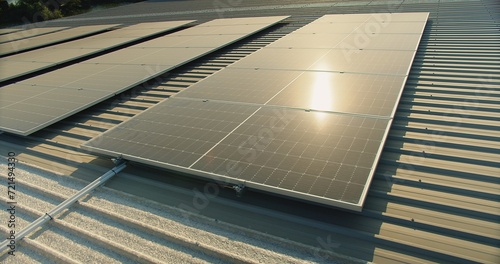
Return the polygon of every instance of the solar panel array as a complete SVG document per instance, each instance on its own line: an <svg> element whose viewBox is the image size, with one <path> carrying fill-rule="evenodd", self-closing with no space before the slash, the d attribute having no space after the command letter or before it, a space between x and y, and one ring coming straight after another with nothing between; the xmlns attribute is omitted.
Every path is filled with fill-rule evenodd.
<svg viewBox="0 0 500 264"><path fill-rule="evenodd" d="M83 26L62 30L47 34L26 38L21 39L0 44L0 56L3 56L17 53L23 51L45 46L82 37L83 37L105 31L116 25L94 25L90 26Z"/></svg>
<svg viewBox="0 0 500 264"><path fill-rule="evenodd" d="M53 123L146 81L154 78L168 71L279 22L287 17L269 17L264 23L257 18L250 22L246 19L237 24L238 19L232 20L233 25L227 25L221 21L219 25L203 24L162 37L123 49L10 85L0 88L0 130L21 135L28 135ZM171 47L166 44L183 37L183 43ZM211 31L216 33L200 36L196 34L201 27L203 31ZM136 32L123 37L129 37L135 34L141 34L141 29ZM210 43L205 43L206 39L211 39Z"/></svg>
<svg viewBox="0 0 500 264"><path fill-rule="evenodd" d="M326 15L224 69L83 145L84 148L95 152L124 158L215 180L236 184L319 203L360 211L363 203L415 53L429 13L405 14ZM368 42L356 42L358 38L368 38Z"/></svg>
<svg viewBox="0 0 500 264"><path fill-rule="evenodd" d="M121 46L126 44L169 31L192 22L193 20L187 21L172 21L166 22L144 23L134 25L107 32L94 36L39 49L5 57L0 59L0 64L3 68L0 72L0 81L4 81L15 78L74 60L78 59ZM118 25L108 25L108 27L113 27Z"/></svg>

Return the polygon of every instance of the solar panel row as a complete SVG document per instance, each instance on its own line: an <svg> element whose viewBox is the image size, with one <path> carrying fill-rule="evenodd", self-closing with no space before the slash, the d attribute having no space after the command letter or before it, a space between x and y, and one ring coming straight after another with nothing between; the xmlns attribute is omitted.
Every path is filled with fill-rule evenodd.
<svg viewBox="0 0 500 264"><path fill-rule="evenodd" d="M281 16L270 18L268 23L259 22L249 27L242 25L234 25L228 32L229 38L221 38L202 48L195 48L205 41L191 32L198 32L199 26L216 32L217 37L224 25L207 26L202 24L152 41L159 41L182 36L189 36L192 38L186 41L183 47L168 47L145 48L133 46L80 63L76 64L7 86L0 89L0 94L13 99L7 100L0 100L0 130L22 135L27 135L56 122L79 111L153 78L172 69L202 56L254 33L282 20L287 17ZM56 99L64 88L68 97L63 99ZM36 88L40 93L34 95L23 91L30 91ZM63 100L70 102L72 104L57 104ZM241 26L238 30L234 28ZM14 95L24 95L19 97Z"/></svg>
<svg viewBox="0 0 500 264"><path fill-rule="evenodd" d="M1 35L0 38L0 43L3 43L15 41L22 39L25 39L50 33L51 33L67 29L67 27L46 27L40 28L34 27L36 28L32 28L20 30L11 30L9 29L3 32L6 34Z"/></svg>
<svg viewBox="0 0 500 264"><path fill-rule="evenodd" d="M1 29L0 30L0 35L3 35L13 33L19 31L23 30L21 29L23 28L3 28Z"/></svg>
<svg viewBox="0 0 500 264"><path fill-rule="evenodd" d="M195 21L189 21L158 22L154 23L143 23L130 26L99 34L99 35L81 39L48 47L0 58L0 63L2 66L0 73L0 81L4 81L15 78L74 60L78 59L121 46L142 39L166 32ZM113 27L118 25L107 25Z"/></svg>
<svg viewBox="0 0 500 264"><path fill-rule="evenodd" d="M361 209L396 107L427 19L428 13L405 14L327 15L237 62L85 144L81 147L97 152L114 156L120 155L128 159L207 178L233 183L301 199L358 211ZM375 21L381 30L375 34L377 39L354 51L344 49L342 45L360 35L359 30ZM410 33L400 34L395 32L406 27ZM391 42L396 39L405 39L405 43Z"/></svg>
<svg viewBox="0 0 500 264"><path fill-rule="evenodd" d="M57 31L49 34L45 34L28 38L21 39L0 44L0 56L3 56L17 53L23 51L53 44L61 42L102 32L109 29L116 25L95 25L93 26L84 26L72 28L64 30Z"/></svg>

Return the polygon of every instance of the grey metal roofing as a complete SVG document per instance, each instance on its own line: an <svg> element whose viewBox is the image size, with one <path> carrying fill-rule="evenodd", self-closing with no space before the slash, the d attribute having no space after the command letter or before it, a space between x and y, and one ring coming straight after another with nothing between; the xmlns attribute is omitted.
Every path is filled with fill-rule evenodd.
<svg viewBox="0 0 500 264"><path fill-rule="evenodd" d="M178 254L178 261L264 262L268 263L285 261L273 253L288 257L288 262L349 262L352 258L383 263L399 262L414 263L434 262L447 263L498 263L500 242L500 71L500 21L499 2L491 0L474 1L361 1L306 4L299 5L298 1L265 2L255 1L150 1L89 14L70 19L50 22L46 26L98 23L133 23L165 18L169 20L188 19L208 20L221 14L226 17L292 14L285 24L192 63L164 77L159 84L144 85L25 138L6 134L0 134L1 150L16 151L22 162L73 177L35 175L21 182L32 206L20 209L19 220L30 221L70 193L68 181L81 188L81 180L89 181L112 167L110 161L80 151L80 144L205 77L321 15L328 13L357 13L394 11L401 12L430 12L430 17L406 85L363 211L354 213L314 206L249 191L242 198L235 198L232 192L221 189L218 196L201 196L206 183L134 164L90 197L84 200L47 226L23 241L24 253L21 260L34 261L54 260L59 261L170 261L161 255L148 253L132 255L125 252L139 253L127 247L130 241L147 242L139 239L146 234L158 234L147 244L166 254ZM212 7L213 3L240 4L215 11L194 11ZM129 235L120 237L106 236L130 228ZM72 255L73 248L91 254L86 256ZM259 252L260 258L251 259L248 251ZM86 225L80 228L74 225L75 220ZM130 215L129 204L136 209ZM185 233L175 233L175 230L189 230ZM16 262L3 255L2 260ZM110 190L123 190L127 195ZM271 244L258 244L265 239ZM275 5L290 5L280 9Z"/></svg>

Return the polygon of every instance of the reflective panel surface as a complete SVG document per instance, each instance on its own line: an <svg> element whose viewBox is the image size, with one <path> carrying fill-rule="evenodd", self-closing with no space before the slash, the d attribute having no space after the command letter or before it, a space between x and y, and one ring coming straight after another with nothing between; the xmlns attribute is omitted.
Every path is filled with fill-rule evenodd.
<svg viewBox="0 0 500 264"><path fill-rule="evenodd" d="M35 36L42 35L63 30L68 28L66 27L38 27L36 28L26 29L18 31L14 31L10 33L6 34L0 36L0 43L12 42L17 40L30 38Z"/></svg>
<svg viewBox="0 0 500 264"><path fill-rule="evenodd" d="M180 99L178 100L169 100L154 107L154 110L146 112L128 121L106 134L102 135L97 144L89 143L88 146L104 149L109 149L117 153L151 159L165 164L189 167L258 109L257 107L222 103L212 103ZM150 134L146 137L141 138L145 130Z"/></svg>
<svg viewBox="0 0 500 264"><path fill-rule="evenodd" d="M294 48L290 49L272 48L264 48L252 54L229 66L228 68L235 68L260 69L258 68L267 69L296 70L306 70L321 58L327 54L330 50L320 49L304 49Z"/></svg>
<svg viewBox="0 0 500 264"><path fill-rule="evenodd" d="M310 195L353 203L358 203L362 192L346 192L350 188L355 188L363 190L380 147L389 120L381 120L369 118L286 109L262 108L236 129L192 166L195 169L231 177L258 184L263 184L274 187L286 189L301 193L293 195L298 197ZM370 130L369 138L359 131Z"/></svg>
<svg viewBox="0 0 500 264"><path fill-rule="evenodd" d="M4 55L14 53L47 45L84 36L101 32L108 29L113 27L117 25L99 25L95 26L84 26L78 27L57 31L52 33L35 36L29 38L25 38L0 44L0 55ZM15 34L21 34L19 33L12 33Z"/></svg>
<svg viewBox="0 0 500 264"><path fill-rule="evenodd" d="M352 50L354 51L333 49L331 51L308 68L310 70L320 71L343 72L374 74L403 75L407 75L409 71L415 52L416 51L383 50Z"/></svg>
<svg viewBox="0 0 500 264"><path fill-rule="evenodd" d="M212 39L214 45L210 47L199 47L204 38L190 40L193 44L186 43L187 47L179 47L143 48L134 46L111 53L22 81L16 85L16 91L24 89L31 86L48 87L55 91L62 89L68 89L90 94L94 96L85 96L85 100L74 102L68 105L61 104L64 108L48 106L52 101L31 96L12 101L10 107L13 111L2 111L0 130L23 135L27 135L62 119L68 116L153 78L172 69L209 53L213 51L270 26L286 18L285 16L266 18L266 23L247 24L226 26L225 25L199 26L207 29L214 30L214 36L227 31L231 38L224 38L221 42L217 42ZM33 117L29 118L30 122L25 122L22 115L14 111L18 108L22 108L27 100L32 99L40 103L30 103L40 116L37 122L33 122ZM128 41L129 36L139 32L158 32L158 28L151 28L141 24L144 28L133 29L124 35ZM162 26L175 24L179 26L187 23L183 22L164 22ZM197 31L198 25L187 30ZM168 35L158 39L167 39L172 36ZM14 87L14 84L2 88L7 88ZM2 120L14 120L8 122Z"/></svg>
<svg viewBox="0 0 500 264"><path fill-rule="evenodd" d="M215 100L260 104L265 104L302 73L298 71L285 71L263 70L228 68L214 74L214 77L208 78L201 82L197 83L175 95L176 98L191 98Z"/></svg>
<svg viewBox="0 0 500 264"><path fill-rule="evenodd" d="M173 29L192 22L193 21L169 21L171 22L143 23L110 31L93 36L30 51L8 56L0 59L0 63L6 70L0 71L0 81L3 81L28 74L37 70L42 70L49 67L87 56L124 45L132 41L136 41L146 37ZM124 35L129 35L130 31L136 31L140 29L154 29L153 31L143 32L134 36L125 37ZM117 25L106 25L112 27Z"/></svg>
<svg viewBox="0 0 500 264"><path fill-rule="evenodd" d="M15 32L23 30L20 28L3 28L1 29L0 30L0 35L9 34Z"/></svg>
<svg viewBox="0 0 500 264"><path fill-rule="evenodd" d="M314 110L361 114L390 117L405 81L405 76L376 75L314 71L299 71L229 68L215 74L214 76L192 86L176 95L175 98L191 98L271 105Z"/></svg>
<svg viewBox="0 0 500 264"><path fill-rule="evenodd" d="M405 80L405 76L398 76L376 75L321 72L305 72L269 101L267 105L275 105L323 111L328 111L390 117L397 102Z"/></svg>
<svg viewBox="0 0 500 264"><path fill-rule="evenodd" d="M91 151L112 156L121 155L127 159L225 183L240 184L250 188L351 210L361 211L370 184L422 33L428 14L411 13L408 17L391 14L329 15L317 20L234 63L132 119L86 143L82 147ZM402 34L398 33L403 28L409 32ZM179 42L173 45L184 45Z"/></svg>
<svg viewBox="0 0 500 264"><path fill-rule="evenodd" d="M73 113L79 110L82 105L85 106L96 102L96 98L105 97L108 93L100 91L90 90L61 88L57 87L41 86L35 86L19 84L14 84L0 88L0 97L7 100L0 100L0 128L4 129L4 124L8 124L8 131L14 133L26 133L27 130L30 133L35 132L41 126L54 123L59 116Z"/></svg>
<svg viewBox="0 0 500 264"><path fill-rule="evenodd" d="M334 48L346 38L349 34L325 34L320 33L316 34L292 34L285 36L277 41L267 46L267 47L272 48L299 48L304 49L314 47L317 49L329 49Z"/></svg>

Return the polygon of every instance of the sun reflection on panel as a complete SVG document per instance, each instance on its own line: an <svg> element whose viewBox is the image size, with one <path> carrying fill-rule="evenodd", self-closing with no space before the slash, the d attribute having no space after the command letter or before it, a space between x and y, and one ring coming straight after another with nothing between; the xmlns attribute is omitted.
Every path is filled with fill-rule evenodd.
<svg viewBox="0 0 500 264"><path fill-rule="evenodd" d="M314 79L312 83L310 101L309 108L314 110L329 111L333 110L334 105L333 88L333 77L331 73L325 72L314 72Z"/></svg>
<svg viewBox="0 0 500 264"><path fill-rule="evenodd" d="M310 106L311 109L320 110L327 110L331 109L332 105L332 97L330 85L331 77L329 73L325 72L316 72L314 75L314 81L312 86Z"/></svg>
<svg viewBox="0 0 500 264"><path fill-rule="evenodd" d="M333 106L334 100L332 93L332 77L331 73L325 72L315 72L310 90L310 101L309 108L313 110L317 110L324 111L332 110ZM315 112L314 115L317 122L317 125L321 127L323 122L328 114L323 112Z"/></svg>

